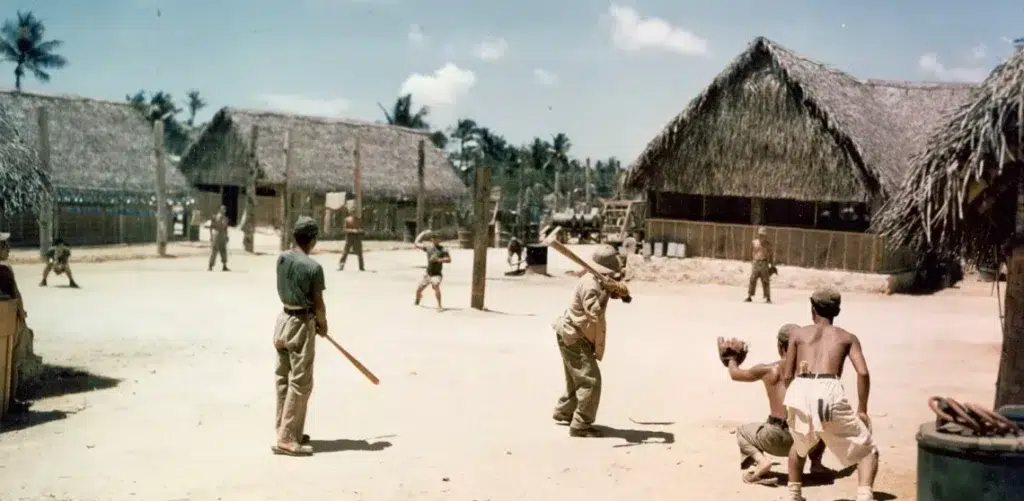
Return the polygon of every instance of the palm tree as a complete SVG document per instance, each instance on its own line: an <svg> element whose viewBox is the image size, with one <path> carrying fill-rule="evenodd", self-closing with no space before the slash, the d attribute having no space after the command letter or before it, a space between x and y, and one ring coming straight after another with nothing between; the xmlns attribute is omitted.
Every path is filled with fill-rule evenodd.
<svg viewBox="0 0 1024 501"><path fill-rule="evenodd" d="M429 114L429 108L425 106L414 112L411 93L398 97L390 111L385 108L378 102L378 105L384 113L388 124L415 129L426 130L430 130L430 125L426 120Z"/></svg>
<svg viewBox="0 0 1024 501"><path fill-rule="evenodd" d="M45 27L42 21L36 18L32 12L25 12L17 11L16 20L6 20L0 30L0 54L3 60L15 63L15 88L20 92L22 83L26 70L31 72L36 79L44 83L49 82L51 77L47 70L60 69L65 67L68 63L66 59L54 51L64 43L59 40L44 40Z"/></svg>
<svg viewBox="0 0 1024 501"><path fill-rule="evenodd" d="M208 103L200 96L200 92L197 90L190 90L187 94L188 101L187 106L189 113L188 125L191 127L194 126L195 117L198 111L206 107Z"/></svg>
<svg viewBox="0 0 1024 501"><path fill-rule="evenodd" d="M450 136L458 142L458 149L459 171L466 171L468 168L468 155L476 140L478 127L476 121L466 118L458 120L455 126L450 132Z"/></svg>

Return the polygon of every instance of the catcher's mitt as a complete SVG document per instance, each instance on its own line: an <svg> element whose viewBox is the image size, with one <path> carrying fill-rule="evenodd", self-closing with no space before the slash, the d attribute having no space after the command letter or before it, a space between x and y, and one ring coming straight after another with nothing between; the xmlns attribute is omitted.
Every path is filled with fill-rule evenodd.
<svg viewBox="0 0 1024 501"><path fill-rule="evenodd" d="M747 343L741 340L734 338L727 339L719 337L717 341L719 358L724 366L728 366L730 360L734 360L738 364L742 364L746 357L748 352L748 347Z"/></svg>
<svg viewBox="0 0 1024 501"><path fill-rule="evenodd" d="M774 264L770 266L769 271L769 275L777 275L779 272L777 267Z"/></svg>

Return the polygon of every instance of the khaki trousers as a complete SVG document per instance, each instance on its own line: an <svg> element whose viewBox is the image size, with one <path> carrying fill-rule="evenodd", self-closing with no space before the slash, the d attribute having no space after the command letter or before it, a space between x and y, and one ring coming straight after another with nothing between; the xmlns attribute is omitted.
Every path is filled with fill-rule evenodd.
<svg viewBox="0 0 1024 501"><path fill-rule="evenodd" d="M277 354L277 363L275 372L276 400L276 426L278 443L296 444L300 443L304 430L308 401L313 388L313 373L315 353L315 318L313 314L297 315L281 313L277 319L273 341Z"/></svg>
<svg viewBox="0 0 1024 501"><path fill-rule="evenodd" d="M753 262L748 288L748 297L753 297L756 291L757 282L760 281L763 291L765 299L771 299L770 288L770 266L766 260L759 260Z"/></svg>
<svg viewBox="0 0 1024 501"><path fill-rule="evenodd" d="M214 239L211 243L211 253L209 259L208 267L212 268L214 265L219 254L222 265L226 267L227 261L227 253L228 239L226 233L220 234L215 233Z"/></svg>
<svg viewBox="0 0 1024 501"><path fill-rule="evenodd" d="M569 421L571 429L587 429L594 423L600 402L602 378L592 344L585 339L579 339L571 345L566 345L560 335L556 334L557 341L563 362L565 381L565 391L556 404L554 415L555 419Z"/></svg>
<svg viewBox="0 0 1024 501"><path fill-rule="evenodd" d="M348 256L350 252L356 254L358 258L359 270L364 272L364 263L362 245L362 234L353 233L346 234L345 246L339 262L339 268L343 269L345 265Z"/></svg>
<svg viewBox="0 0 1024 501"><path fill-rule="evenodd" d="M745 467L751 460L756 458L760 455L767 455L786 458L793 443L793 439L788 429L774 423L763 422L759 423L750 423L742 425L735 431L741 455L741 467Z"/></svg>

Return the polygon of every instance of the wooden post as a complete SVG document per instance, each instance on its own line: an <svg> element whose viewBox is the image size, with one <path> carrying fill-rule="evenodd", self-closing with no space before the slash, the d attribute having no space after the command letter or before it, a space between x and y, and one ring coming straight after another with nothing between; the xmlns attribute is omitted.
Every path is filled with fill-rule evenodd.
<svg viewBox="0 0 1024 501"><path fill-rule="evenodd" d="M523 163L521 159L518 159L516 165L517 172L516 174L517 178L516 182L517 182L516 214L514 236L518 238L525 238L525 231L523 231L524 219L522 212L523 210L524 195L523 190Z"/></svg>
<svg viewBox="0 0 1024 501"><path fill-rule="evenodd" d="M474 202L474 245L471 294L471 308L480 310L484 309L488 242L487 235L489 223L489 215L487 210L490 191L490 184L491 172L489 168L482 165L476 168L476 186Z"/></svg>
<svg viewBox="0 0 1024 501"><path fill-rule="evenodd" d="M561 210L561 206L560 203L561 199L560 195L561 191L561 175L556 164L555 168L553 189L555 201L554 208L554 212L557 212Z"/></svg>
<svg viewBox="0 0 1024 501"><path fill-rule="evenodd" d="M1008 263L1006 288L1003 317L1003 342L996 386L995 409L1005 405L1024 405L1024 245L1018 242Z"/></svg>
<svg viewBox="0 0 1024 501"><path fill-rule="evenodd" d="M51 190L51 197L46 197L39 206L38 222L39 230L39 245L41 253L45 253L51 248L53 240L53 227L54 213L58 204L56 197L56 190ZM41 169L48 174L52 174L48 110L41 106L38 110L38 152Z"/></svg>
<svg viewBox="0 0 1024 501"><path fill-rule="evenodd" d="M414 233L418 234L428 227L424 226L425 220L425 140L420 139L418 146L418 153L417 172L418 184L416 214L416 228Z"/></svg>
<svg viewBox="0 0 1024 501"><path fill-rule="evenodd" d="M355 138L354 155L354 180L355 204L354 215L357 220L361 224L363 213L362 188L361 177L361 142L358 136Z"/></svg>
<svg viewBox="0 0 1024 501"><path fill-rule="evenodd" d="M281 252L287 251L291 247L292 237L293 216L292 211L292 203L293 195L291 191L290 184L291 171L293 166L294 156L294 151L291 130L285 132L284 149L285 156L284 161L284 179L281 188L280 201L281 215L281 231L279 248Z"/></svg>
<svg viewBox="0 0 1024 501"><path fill-rule="evenodd" d="M592 177L591 170L591 161L589 157L585 160L584 181L585 204L589 213L589 210L592 198L592 192L591 181Z"/></svg>
<svg viewBox="0 0 1024 501"><path fill-rule="evenodd" d="M155 149L156 177L156 234L157 252L160 257L166 257L167 253L168 233L166 175L166 170L164 144L164 120L157 120L154 124L153 132Z"/></svg>
<svg viewBox="0 0 1024 501"><path fill-rule="evenodd" d="M246 188L243 233L243 247L246 252L253 253L255 249L254 241L255 229L256 190L258 173L259 173L257 148L258 142L258 127L254 125L251 128L250 137L248 175Z"/></svg>

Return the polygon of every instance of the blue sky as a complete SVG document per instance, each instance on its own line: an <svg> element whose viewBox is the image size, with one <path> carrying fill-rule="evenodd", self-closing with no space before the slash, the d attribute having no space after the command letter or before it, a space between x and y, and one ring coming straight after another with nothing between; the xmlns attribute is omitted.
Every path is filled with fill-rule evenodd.
<svg viewBox="0 0 1024 501"><path fill-rule="evenodd" d="M50 84L27 80L24 90L120 100L137 90L165 90L179 97L195 87L211 102L201 120L223 106L272 109L374 120L383 118L376 103L390 104L400 92L411 91L417 103L431 105L433 124L446 126L465 115L519 143L563 131L573 140L572 154L597 158L615 155L630 163L651 138L759 34L801 53L861 77L913 80L979 80L1013 50L1008 39L1024 35L1024 3L1019 0L862 0L855 2L795 0L778 1L602 0L520 1L420 0L4 0L1 15L12 18L18 9L33 11L47 23L47 37L63 40L70 67L55 73ZM0 87L13 87L13 65L0 65Z"/></svg>

